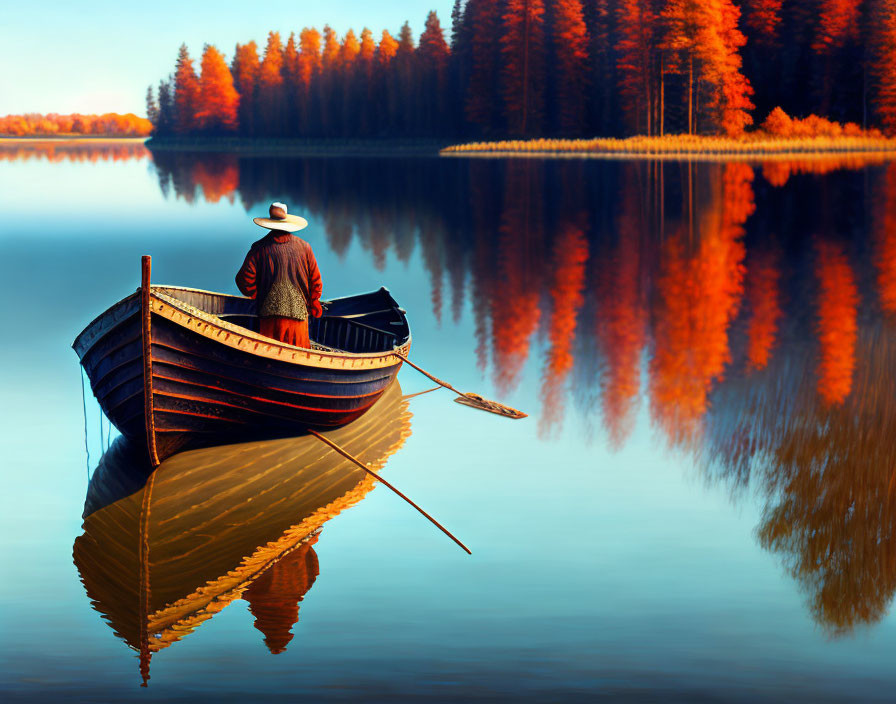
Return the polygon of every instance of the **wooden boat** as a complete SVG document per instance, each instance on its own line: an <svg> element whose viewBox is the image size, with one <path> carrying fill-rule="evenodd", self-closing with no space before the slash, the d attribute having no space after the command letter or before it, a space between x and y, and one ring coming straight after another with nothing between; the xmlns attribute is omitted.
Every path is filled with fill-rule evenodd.
<svg viewBox="0 0 896 704"><path fill-rule="evenodd" d="M92 321L72 343L104 413L126 438L143 441L153 465L184 448L258 437L258 433L295 435L307 428L337 428L358 418L371 407L396 377L402 362L393 352L408 355L411 337L405 313L386 290L324 302L325 315L309 321L312 349L296 347L259 335L254 299L181 287L149 285L149 257L144 257L143 286Z"/></svg>
<svg viewBox="0 0 896 704"><path fill-rule="evenodd" d="M184 638L235 600L246 599L271 651L280 652L289 641L301 598L313 582L319 568L312 546L325 522L364 498L377 481L312 436L237 444L180 452L152 470L140 447L120 438L102 458L88 489L82 535L74 541L73 558L90 601L117 635L140 654L141 672L147 680L151 655ZM369 413L345 427L321 433L379 472L411 433L409 406L397 383L390 386Z"/></svg>

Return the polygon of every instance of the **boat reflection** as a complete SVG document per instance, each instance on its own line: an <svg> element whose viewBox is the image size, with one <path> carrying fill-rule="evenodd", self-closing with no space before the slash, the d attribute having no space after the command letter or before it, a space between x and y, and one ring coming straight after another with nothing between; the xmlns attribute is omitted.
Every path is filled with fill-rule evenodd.
<svg viewBox="0 0 896 704"><path fill-rule="evenodd" d="M139 652L141 674L146 685L152 655L183 638L235 600L245 599L271 653L281 653L290 642L300 603L320 572L314 547L324 523L364 498L376 481L315 438L309 436L232 445L185 452L169 458L150 473L138 450L119 439L101 460L88 489L82 535L74 542L74 560L91 603L126 644ZM350 425L324 434L374 469L379 471L410 435L410 413L396 381L368 413Z"/></svg>

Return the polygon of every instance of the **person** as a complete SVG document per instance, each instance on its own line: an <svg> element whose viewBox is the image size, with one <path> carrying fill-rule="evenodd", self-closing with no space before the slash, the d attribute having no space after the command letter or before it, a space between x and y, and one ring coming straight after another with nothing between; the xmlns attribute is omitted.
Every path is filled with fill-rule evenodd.
<svg viewBox="0 0 896 704"><path fill-rule="evenodd" d="M319 269L310 244L291 233L305 228L308 223L304 218L288 214L286 204L275 202L269 208L269 218L254 218L253 223L270 230L267 235L252 245L236 277L236 283L240 291L248 297L256 299L261 334L298 347L310 348L308 315L319 318L322 314L321 298L322 284Z"/></svg>

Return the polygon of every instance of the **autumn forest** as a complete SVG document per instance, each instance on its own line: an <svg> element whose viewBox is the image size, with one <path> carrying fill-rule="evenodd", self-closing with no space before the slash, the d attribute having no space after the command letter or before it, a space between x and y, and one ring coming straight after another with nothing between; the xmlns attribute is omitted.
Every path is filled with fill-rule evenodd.
<svg viewBox="0 0 896 704"><path fill-rule="evenodd" d="M432 11L416 41L408 22L397 33L348 30L341 38L331 27L307 28L287 36L271 31L263 48L252 41L237 45L229 61L219 49L207 43L197 67L186 46L181 46L173 74L148 90L147 111L158 135L223 135L324 138L406 137L450 139L501 136L546 136L702 134L738 135L762 123L775 108L799 119L817 115L836 123L896 133L896 0L456 0L448 29Z"/></svg>

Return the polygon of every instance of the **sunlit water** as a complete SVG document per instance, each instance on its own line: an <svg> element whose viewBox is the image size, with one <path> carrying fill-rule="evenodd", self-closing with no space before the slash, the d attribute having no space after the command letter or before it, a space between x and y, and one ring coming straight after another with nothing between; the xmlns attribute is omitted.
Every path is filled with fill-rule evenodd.
<svg viewBox="0 0 896 704"><path fill-rule="evenodd" d="M288 696L310 701L439 699L820 701L892 699L896 626L889 613L896 582L896 338L896 166L859 160L710 164L535 160L239 158L229 155L150 154L132 148L5 152L0 169L3 305L3 469L0 602L0 695L5 700L253 701ZM138 587L106 584L72 554L82 529L87 477L114 436L87 391L87 462L80 371L70 342L91 318L138 286L140 254L153 254L154 281L228 292L248 246L264 233L250 222L276 198L312 223L303 234L318 254L327 298L388 286L412 321L414 360L455 384L531 413L515 422L456 405L445 391L410 398L402 447L391 448L384 474L472 547L470 558L393 495L377 487L325 523L315 544L285 557L264 578L153 655L148 689L142 689L138 654L93 607L86 591L119 594L126 616L139 611ZM260 590L300 609L285 650L255 626ZM274 527L269 511L229 526L244 543ZM211 583L217 565L201 555L186 557L182 573ZM407 368L400 374L403 394L428 389L429 382ZM254 553L248 544L215 555L222 565ZM182 544L197 519L187 510Z"/></svg>

